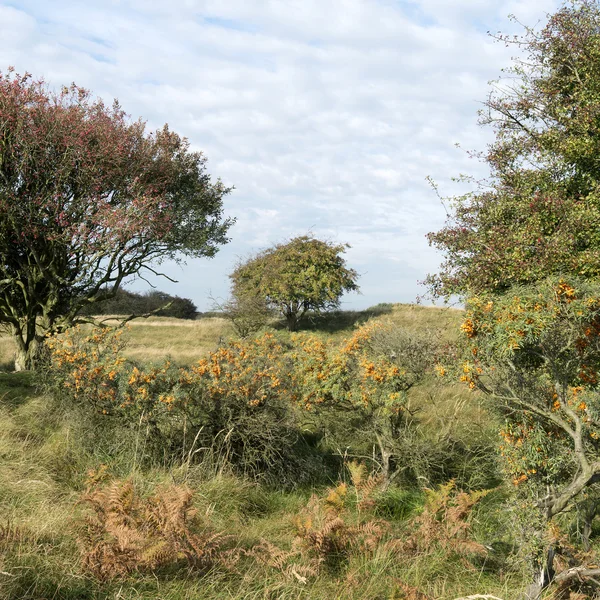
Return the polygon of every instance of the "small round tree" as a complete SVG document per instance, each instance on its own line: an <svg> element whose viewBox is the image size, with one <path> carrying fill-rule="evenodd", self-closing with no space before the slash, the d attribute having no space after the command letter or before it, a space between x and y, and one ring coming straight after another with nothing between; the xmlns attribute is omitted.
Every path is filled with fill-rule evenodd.
<svg viewBox="0 0 600 600"><path fill-rule="evenodd" d="M354 270L347 268L345 259L341 256L349 246L344 244L335 244L308 236L300 236L261 252L238 266L230 275L233 299L242 305L245 298L264 299L266 305L278 311L285 318L287 326L290 331L296 330L303 315L309 310L318 312L337 308L343 292L359 290L356 282L358 275Z"/></svg>
<svg viewBox="0 0 600 600"><path fill-rule="evenodd" d="M16 370L33 367L45 335L70 326L83 308L114 296L127 278L156 272L156 265L167 258L212 256L224 242L231 221L222 217L222 199L230 191L219 181L211 182L202 153L190 151L189 142L165 127L154 132L146 132L143 121L131 121L116 102L110 107L92 97L88 91L73 85L54 94L43 81L34 81L30 75L20 76L11 71L0 75L0 322L11 330L17 345Z"/></svg>

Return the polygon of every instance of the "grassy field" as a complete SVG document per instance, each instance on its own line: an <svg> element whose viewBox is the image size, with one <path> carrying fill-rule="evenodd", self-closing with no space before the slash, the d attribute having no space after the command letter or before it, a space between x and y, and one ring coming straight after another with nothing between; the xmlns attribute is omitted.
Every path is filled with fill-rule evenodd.
<svg viewBox="0 0 600 600"><path fill-rule="evenodd" d="M128 323L129 332L126 353L127 357L135 360L160 362L168 358L178 364L187 365L196 361L215 348L219 342L228 338L235 333L229 321L223 318L213 317L194 320L186 320L163 317L150 317L134 320ZM354 326L373 318L388 320L401 327L417 331L429 329L451 336L456 335L463 310L452 308L440 308L406 304L383 304L364 311L341 311L325 316L308 318L303 325L304 330L321 332L335 338L341 338L348 335ZM7 332L0 332L0 370L10 371L15 348L14 342ZM118 317L103 316L97 318L109 325L118 324ZM281 326L276 321L273 326Z"/></svg>
<svg viewBox="0 0 600 600"><path fill-rule="evenodd" d="M497 566L498 556L469 563L435 545L403 559L385 544L370 550L335 557L312 573L308 555L282 560L280 555L257 558L257 549L267 542L290 554L297 543L298 516L306 513L313 492L323 500L331 493L327 484L285 490L239 477L223 464L207 461L192 466L184 461L164 467L141 467L137 453L117 448L110 456L103 454L102 443L95 444L94 436L101 435L67 406L53 402L36 388L34 374L0 372L0 599L160 599L169 600L214 599L257 600L261 599L420 600L447 600L478 592L491 594L509 600L520 586L518 569ZM232 536L224 545L240 554L234 567L225 567L218 561L207 570L186 567L101 581L82 569L79 544L86 509L81 497L104 468L109 478L132 481L141 498L171 484L188 486L194 493L194 506L204 527ZM157 362L167 357L184 366L198 360L233 333L226 321L216 318L188 321L154 318L131 323L126 355L140 362ZM489 420L477 397L461 387L430 384L410 400L417 411L423 433L432 445L449 436L465 441L489 429ZM340 313L327 323L315 321L307 326L326 336L344 337L350 335L355 324L370 318L385 319L412 330L432 329L452 338L460 321L461 311L405 305L385 305L359 313ZM423 508L424 492L397 486L378 493L367 523L386 517L389 539L410 539L412 518ZM494 492L487 497L474 525L474 534L487 543L491 527L506 527L497 508L503 492ZM355 525L368 517L350 508L343 518ZM9 365L11 341L3 337L1 361ZM338 478L348 482L348 473L341 466L330 485Z"/></svg>

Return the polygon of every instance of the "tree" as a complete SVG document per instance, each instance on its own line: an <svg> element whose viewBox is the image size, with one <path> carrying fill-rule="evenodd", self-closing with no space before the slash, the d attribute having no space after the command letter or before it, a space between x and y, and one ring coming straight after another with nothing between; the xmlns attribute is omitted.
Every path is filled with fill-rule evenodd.
<svg viewBox="0 0 600 600"><path fill-rule="evenodd" d="M239 295L237 296L231 296L228 300L224 302L213 299L213 310L217 311L229 320L235 331L241 338L245 338L266 326L269 321L273 319L273 311L267 304L264 298L249 296L251 295Z"/></svg>
<svg viewBox="0 0 600 600"><path fill-rule="evenodd" d="M45 334L71 326L82 308L114 296L127 278L158 272L155 267L164 260L215 255L219 245L227 242L226 233L232 221L222 217L222 199L230 190L218 180L213 183L205 168L206 159L200 152L192 152L188 141L165 127L148 133L142 121L131 122L116 101L110 108L76 84L53 94L43 80L35 81L28 74L20 76L11 71L0 75L0 321L9 327L17 344L16 370L33 367Z"/></svg>
<svg viewBox="0 0 600 600"><path fill-rule="evenodd" d="M539 546L529 549L537 552L536 560L539 577L527 598L536 598L551 578L552 560L546 562L542 554L545 523L564 511L573 508L588 489L600 479L600 286L572 277L567 279L551 278L534 286L517 287L507 294L485 294L469 297L462 329L467 342L466 358L460 367L461 377L471 388L481 390L492 400L490 405L503 421L500 450L506 475L539 513L539 529L535 534Z"/></svg>
<svg viewBox="0 0 600 600"><path fill-rule="evenodd" d="M433 293L447 297L455 293L466 299L468 312L462 328L467 338L467 359L462 367L462 380L488 394L490 405L505 421L502 449L507 474L527 494L539 513L539 543L546 522L572 505L600 478L600 458L597 445L600 403L598 388L599 315L600 237L600 59L600 6L594 0L573 0L557 11L540 31L527 27L522 37L497 36L504 43L517 45L521 53L509 71L509 77L495 85L481 113L481 124L492 126L496 139L480 157L490 167L490 178L478 184L473 192L452 200L452 214L444 229L430 235L430 241L446 254L440 273L427 278ZM527 598L537 598L553 576L551 552L545 558L538 554L536 581L527 592Z"/></svg>
<svg viewBox="0 0 600 600"><path fill-rule="evenodd" d="M550 274L575 273L587 279L600 276L600 137L600 8L594 0L578 0L566 5L549 18L547 25L540 32L527 27L524 35L515 39L499 35L501 41L517 45L522 56L508 71L508 77L494 86L480 114L480 124L494 128L495 140L480 157L490 167L490 179L481 182L475 191L452 200L452 215L443 230L429 235L430 242L444 252L446 260L439 274L429 277L428 282L435 293L442 295L478 293L482 291L506 291L512 286L534 282Z"/></svg>
<svg viewBox="0 0 600 600"><path fill-rule="evenodd" d="M289 331L295 331L303 315L309 310L318 312L338 307L343 292L359 290L356 281L358 274L354 270L347 268L346 262L341 255L348 246L343 244L338 245L308 236L300 236L261 252L236 268L230 276L232 284L232 298L240 305L244 305L249 298L264 299L267 305L278 311L286 320Z"/></svg>

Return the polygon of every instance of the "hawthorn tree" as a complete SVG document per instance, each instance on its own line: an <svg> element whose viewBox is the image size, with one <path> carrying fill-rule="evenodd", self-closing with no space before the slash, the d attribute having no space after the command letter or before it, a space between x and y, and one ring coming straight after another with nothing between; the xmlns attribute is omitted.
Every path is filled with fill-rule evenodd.
<svg viewBox="0 0 600 600"><path fill-rule="evenodd" d="M109 107L75 84L54 94L45 83L10 71L0 75L0 322L9 327L17 345L16 370L32 368L45 335L72 325L82 308L114 296L126 278L157 272L157 266L164 260L215 255L219 245L227 242L226 234L231 222L222 215L222 199L230 190L219 181L213 182L206 171L204 155L190 150L189 142L165 127L148 133L142 121L131 121L116 102Z"/></svg>
<svg viewBox="0 0 600 600"><path fill-rule="evenodd" d="M261 252L238 266L230 275L232 286L232 298L236 304L243 306L249 298L263 300L267 306L277 311L286 319L287 326L290 331L295 331L303 315L309 310L318 312L338 307L340 299L344 292L359 290L356 282L358 275L354 270L348 268L342 255L349 246L342 244L335 244L308 236L300 236Z"/></svg>

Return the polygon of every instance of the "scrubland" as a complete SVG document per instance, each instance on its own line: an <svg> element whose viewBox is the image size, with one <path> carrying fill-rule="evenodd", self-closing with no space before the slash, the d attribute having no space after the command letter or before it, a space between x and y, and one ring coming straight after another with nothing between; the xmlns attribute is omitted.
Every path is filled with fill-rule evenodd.
<svg viewBox="0 0 600 600"><path fill-rule="evenodd" d="M280 372L269 371L280 357L272 356L258 365L248 363L264 379L259 413L236 412L233 403L240 400L220 388L198 388L193 378L209 369L236 367L253 342L228 342L234 333L225 319L189 321L155 318L131 322L122 347L109 348L104 338L94 347L102 349L97 363L103 370L95 372L88 362L85 381L74 380L79 389L57 387L48 374L0 372L0 599L451 599L481 592L510 600L523 586L522 566L511 556L514 521L504 504L511 491L501 485L495 464L496 427L482 406L481 398L461 385L430 376L406 392L399 435L405 443L395 449L397 476L383 482L375 445L357 429L355 446L338 430L369 425L372 412L358 424L352 411L319 415L318 399L294 408L294 422L280 403L287 393ZM318 343L347 344L361 323L388 322L414 333L432 331L442 339L452 339L460 327L461 311L408 305L380 305L366 312L342 312L308 323L299 343L319 349ZM208 424L195 430L187 427L195 415L178 410L199 393L205 403L201 409L213 415L217 389L219 405L228 405L230 422L244 431L208 431ZM290 334L275 328L268 329L265 353L289 344ZM70 345L60 385L69 384L82 347ZM113 412L101 403L103 393L115 389L109 399L128 398ZM249 448L257 439L270 453L265 457L251 455ZM11 353L10 340L4 337L0 360L8 365ZM126 361L112 366L113 355L122 353ZM129 368L127 376L119 380L118 369ZM309 362L303 373L314 373L316 367ZM169 358L171 372L158 365ZM314 381L329 382L320 371Z"/></svg>

